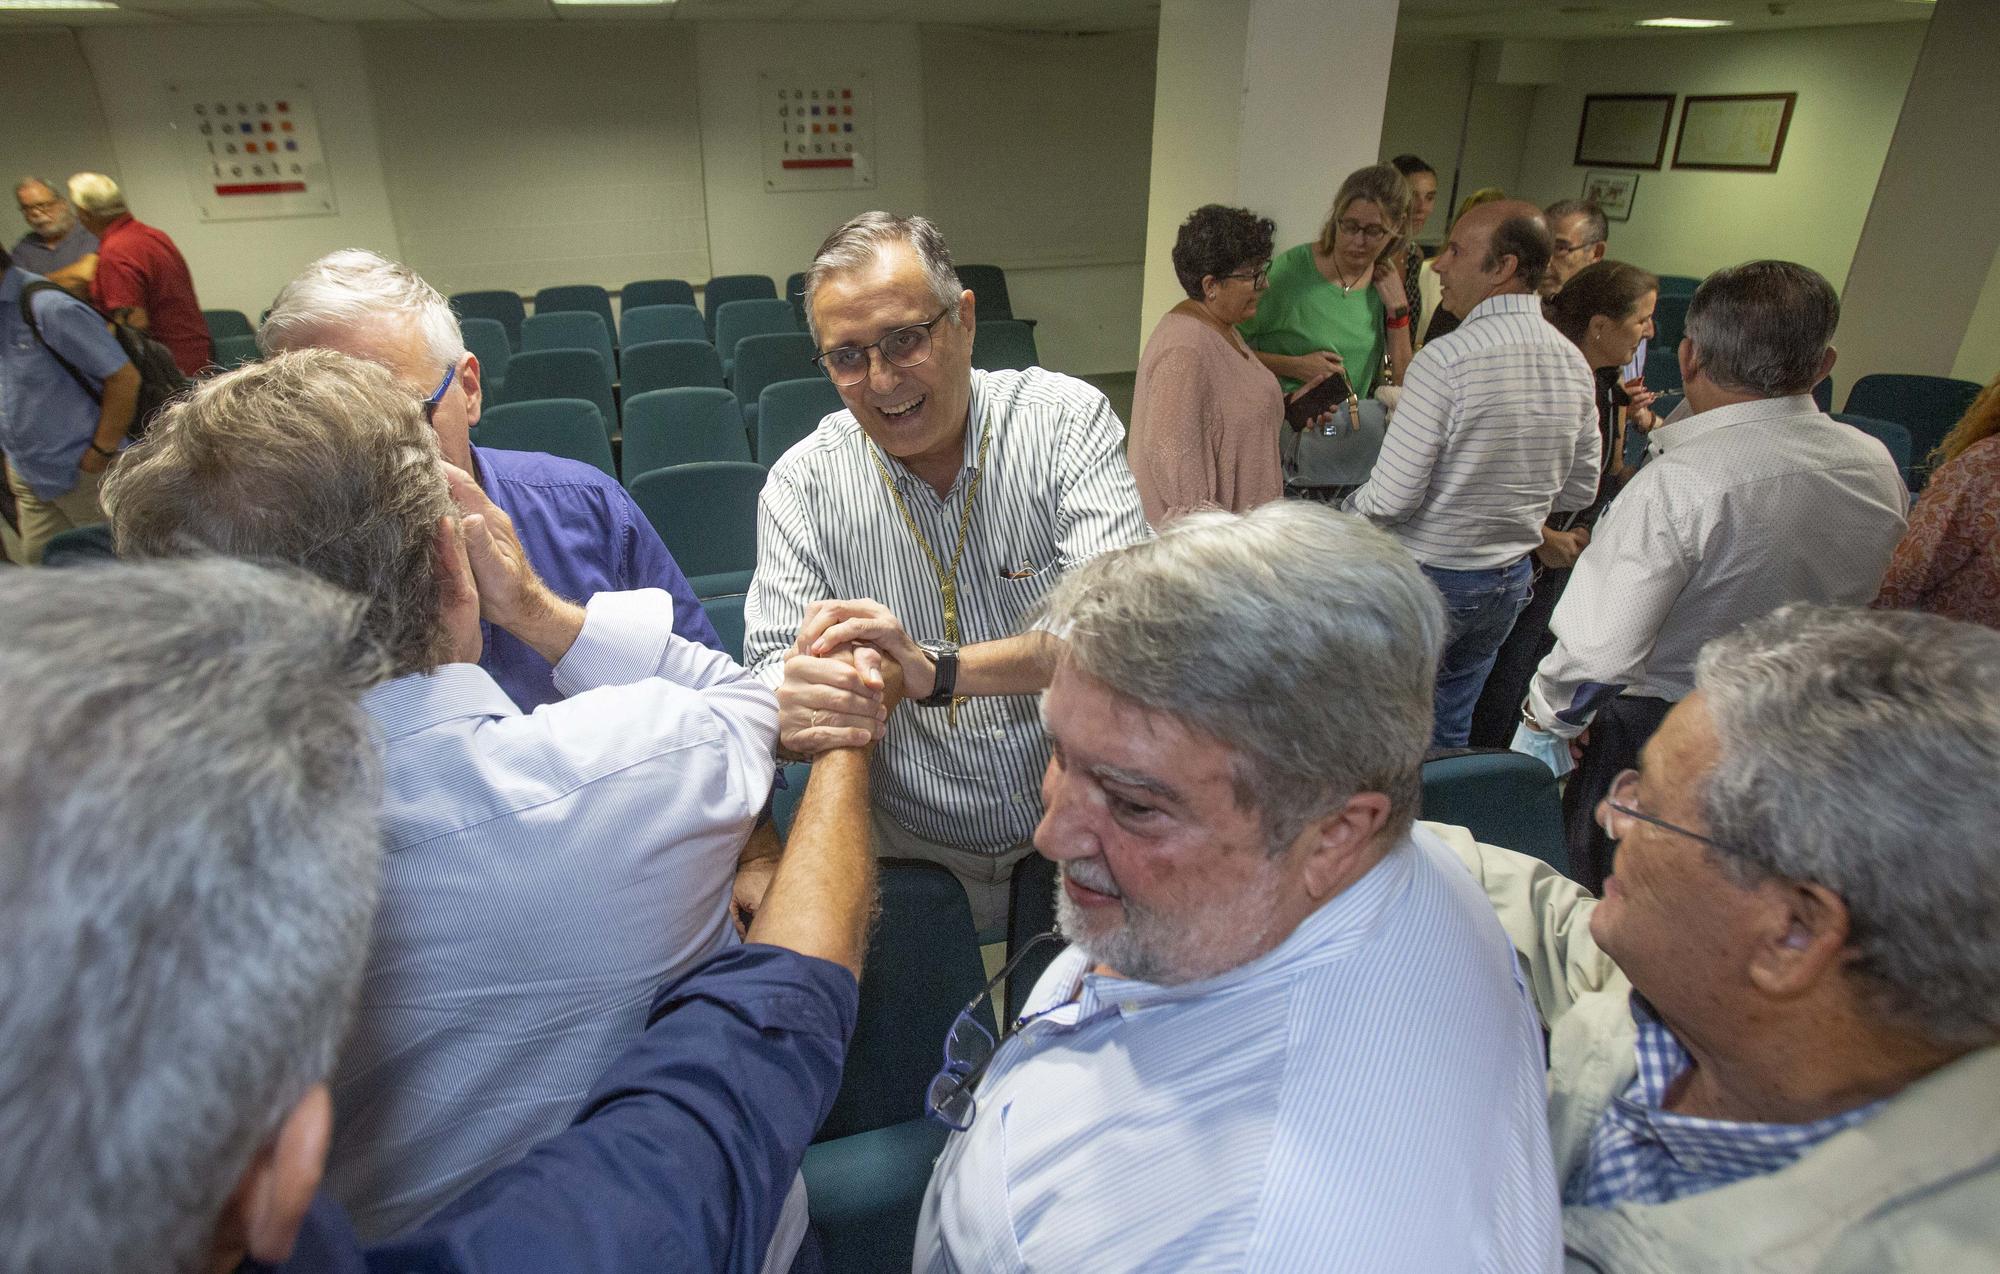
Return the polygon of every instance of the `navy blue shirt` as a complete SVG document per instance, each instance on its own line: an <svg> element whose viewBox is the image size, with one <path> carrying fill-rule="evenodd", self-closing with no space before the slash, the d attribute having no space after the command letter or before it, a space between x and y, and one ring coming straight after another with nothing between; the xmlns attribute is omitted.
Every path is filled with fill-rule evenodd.
<svg viewBox="0 0 2000 1274"><path fill-rule="evenodd" d="M673 596L676 634L720 651L724 648L693 590L655 530L621 485L591 465L542 453L472 447L475 476L490 499L509 516L531 564L554 593L581 604L599 592L659 588ZM564 697L554 687L552 665L517 637L482 621L483 650L479 663L524 712Z"/></svg>
<svg viewBox="0 0 2000 1274"><path fill-rule="evenodd" d="M46 275L74 264L86 256L97 253L99 246L98 238L80 225L73 225L68 234L51 246L33 231L25 235L8 251L15 265L32 273Z"/></svg>
<svg viewBox="0 0 2000 1274"><path fill-rule="evenodd" d="M417 1229L364 1250L336 1204L316 1198L290 1259L278 1265L246 1261L242 1274L520 1274L714 1270L757 1274L810 1138L832 1106L858 1007L858 985L847 969L768 945L740 945L716 954L658 994L649 1030L600 1079L571 1127L490 1176Z"/></svg>

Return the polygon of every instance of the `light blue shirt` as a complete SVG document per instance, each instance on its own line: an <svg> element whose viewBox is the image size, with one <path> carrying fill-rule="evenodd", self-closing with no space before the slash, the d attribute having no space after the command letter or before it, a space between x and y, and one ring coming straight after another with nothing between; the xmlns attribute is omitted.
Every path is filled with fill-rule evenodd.
<svg viewBox="0 0 2000 1274"><path fill-rule="evenodd" d="M0 446L14 472L40 499L54 501L76 487L83 452L93 439L100 417L100 406L41 343L20 315L20 292L26 284L42 280L18 267L9 267L0 278ZM101 317L85 303L60 292L38 293L30 303L44 339L100 390L104 379L130 362Z"/></svg>
<svg viewBox="0 0 2000 1274"><path fill-rule="evenodd" d="M675 635L672 597L652 588L591 598L582 633L553 672L564 699L523 715L480 666L462 663L396 679L371 691L365 701L384 738L383 891L355 1023L334 1073L335 1135L325 1184L370 1239L400 1232L570 1123L596 1077L643 1031L655 991L688 966L736 940L728 911L735 864L770 787L777 712L774 695L723 654Z"/></svg>
<svg viewBox="0 0 2000 1274"><path fill-rule="evenodd" d="M1362 879L1315 911L1278 947L1252 963L1205 981L1170 988L1087 973L1088 958L1073 948L1051 964L1025 1006L1030 1022L1001 1047L981 1084L973 1127L951 1137L934 1171L919 1224L913 1269L920 1272L1192 1270L1517 1273L1560 1268L1560 1208L1547 1128L1541 1032L1512 951L1483 893L1437 837L1417 828Z"/></svg>

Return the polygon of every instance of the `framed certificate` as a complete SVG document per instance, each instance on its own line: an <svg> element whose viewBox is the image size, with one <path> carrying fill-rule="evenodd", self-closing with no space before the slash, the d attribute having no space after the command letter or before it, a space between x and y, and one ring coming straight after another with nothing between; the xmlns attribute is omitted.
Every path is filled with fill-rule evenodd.
<svg viewBox="0 0 2000 1274"><path fill-rule="evenodd" d="M1797 97L1795 92L1723 95L1690 95L1684 99L1681 124L1672 159L1675 168L1747 172L1776 172Z"/></svg>
<svg viewBox="0 0 2000 1274"><path fill-rule="evenodd" d="M1662 167L1675 99L1675 95L1586 95L1580 122L1574 165L1588 167L1593 166L1658 170Z"/></svg>

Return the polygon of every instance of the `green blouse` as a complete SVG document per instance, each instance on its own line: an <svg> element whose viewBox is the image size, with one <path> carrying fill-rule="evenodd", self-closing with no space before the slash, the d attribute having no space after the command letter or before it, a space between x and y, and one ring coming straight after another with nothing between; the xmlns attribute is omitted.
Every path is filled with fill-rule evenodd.
<svg viewBox="0 0 2000 1274"><path fill-rule="evenodd" d="M1313 244L1304 242L1273 259L1267 288L1254 315L1237 329L1250 346L1261 352L1294 356L1330 349L1342 357L1350 384L1358 395L1368 397L1377 382L1385 354L1385 309L1370 277L1350 293L1326 279L1313 262ZM1281 383L1287 394L1300 385L1297 379L1281 376Z"/></svg>

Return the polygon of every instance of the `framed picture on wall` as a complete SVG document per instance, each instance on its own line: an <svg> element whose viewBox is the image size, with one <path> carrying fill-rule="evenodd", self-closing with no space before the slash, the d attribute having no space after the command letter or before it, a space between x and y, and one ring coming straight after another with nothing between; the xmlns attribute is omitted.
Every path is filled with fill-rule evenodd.
<svg viewBox="0 0 2000 1274"><path fill-rule="evenodd" d="M1600 166L1657 170L1662 168L1676 95L1615 94L1585 96L1574 160L1575 166Z"/></svg>
<svg viewBox="0 0 2000 1274"><path fill-rule="evenodd" d="M1675 168L1747 172L1776 172L1797 97L1795 92L1778 93L1719 95L1691 95L1685 98L1673 162Z"/></svg>
<svg viewBox="0 0 2000 1274"><path fill-rule="evenodd" d="M1629 220L1639 174L1635 172L1615 172L1592 170L1587 173L1581 198L1598 205L1608 220L1623 222Z"/></svg>

